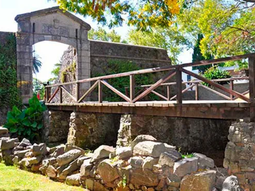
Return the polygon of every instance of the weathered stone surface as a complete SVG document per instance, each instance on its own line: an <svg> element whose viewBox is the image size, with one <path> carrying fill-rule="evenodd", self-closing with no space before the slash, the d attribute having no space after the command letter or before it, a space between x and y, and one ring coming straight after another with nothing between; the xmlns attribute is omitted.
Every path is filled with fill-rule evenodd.
<svg viewBox="0 0 255 191"><path fill-rule="evenodd" d="M8 129L1 126L0 127L0 135L7 134L8 134Z"/></svg>
<svg viewBox="0 0 255 191"><path fill-rule="evenodd" d="M57 175L56 170L52 165L49 165L46 170L46 175L51 178L56 178Z"/></svg>
<svg viewBox="0 0 255 191"><path fill-rule="evenodd" d="M143 142L139 142L138 145L137 143L133 149L133 155L139 155L146 156L159 157L161 153L165 151L165 147L163 143L156 142L150 141L145 141Z"/></svg>
<svg viewBox="0 0 255 191"><path fill-rule="evenodd" d="M147 157L143 160L143 164L142 168L144 169L148 169L152 170L153 166L154 165L158 163L158 159L156 159L152 157Z"/></svg>
<svg viewBox="0 0 255 191"><path fill-rule="evenodd" d="M106 183L111 182L118 178L119 176L119 174L117 168L113 166L110 160L108 159L103 160L98 166L98 170L97 168L99 174L104 182Z"/></svg>
<svg viewBox="0 0 255 191"><path fill-rule="evenodd" d="M182 180L181 182L180 191L211 191L213 188L216 176L216 171L212 170L207 170L209 171L206 171L190 175L186 175Z"/></svg>
<svg viewBox="0 0 255 191"><path fill-rule="evenodd" d="M79 186L81 184L80 179L80 174L78 173L79 174L74 174L66 177L66 184L74 186Z"/></svg>
<svg viewBox="0 0 255 191"><path fill-rule="evenodd" d="M20 157L16 156L12 159L13 164L17 166L19 163L19 158ZM1 159L0 161L1 163Z"/></svg>
<svg viewBox="0 0 255 191"><path fill-rule="evenodd" d="M227 177L223 183L222 187L222 191L230 191L237 190L241 190L239 185L237 177L233 175L232 175L228 177Z"/></svg>
<svg viewBox="0 0 255 191"><path fill-rule="evenodd" d="M93 165L90 163L90 159L86 159L88 160L84 160L82 166L81 164L80 173L82 177L85 176L89 176L90 175L90 171L91 171Z"/></svg>
<svg viewBox="0 0 255 191"><path fill-rule="evenodd" d="M116 149L116 155L119 156L119 159L123 159L128 158L132 156L132 148L130 147L120 147Z"/></svg>
<svg viewBox="0 0 255 191"><path fill-rule="evenodd" d="M214 168L214 160L210 158L205 155L198 153L193 153L194 156L198 158L198 164L199 168L203 168L201 169L208 168Z"/></svg>
<svg viewBox="0 0 255 191"><path fill-rule="evenodd" d="M13 165L13 161L14 155L13 155L11 150L5 150L3 151L2 152L2 159L3 159L5 164L8 165Z"/></svg>
<svg viewBox="0 0 255 191"><path fill-rule="evenodd" d="M14 156L18 156L20 158L24 158L25 154L30 151L29 148L28 150L14 151Z"/></svg>
<svg viewBox="0 0 255 191"><path fill-rule="evenodd" d="M14 138L15 139L3 138L1 139L0 140L0 150L2 150L2 151L11 149L15 147L15 142L18 142L18 139Z"/></svg>
<svg viewBox="0 0 255 191"><path fill-rule="evenodd" d="M39 170L41 166L41 164L36 164L31 166L31 170L32 172L36 172L37 173L41 171Z"/></svg>
<svg viewBox="0 0 255 191"><path fill-rule="evenodd" d="M106 188L100 183L96 181L94 181L94 191L108 191L108 189Z"/></svg>
<svg viewBox="0 0 255 191"><path fill-rule="evenodd" d="M85 156L81 156L79 157L78 157L77 161L77 165L80 166L82 165L85 160L88 160L92 158L90 157Z"/></svg>
<svg viewBox="0 0 255 191"><path fill-rule="evenodd" d="M161 153L158 164L162 165L160 166L166 165L170 167L173 167L174 163L175 162L181 159L182 159L182 155L178 152L175 150L170 150L170 148L168 152Z"/></svg>
<svg viewBox="0 0 255 191"><path fill-rule="evenodd" d="M96 161L100 159L109 158L109 154L112 153L116 152L115 151L115 149L113 147L105 145L102 145L95 150L91 159L91 163L92 162Z"/></svg>
<svg viewBox="0 0 255 191"><path fill-rule="evenodd" d="M65 150L65 145L60 145L56 147L55 146L54 152L53 152L49 155L52 157L58 157L60 155L64 154Z"/></svg>
<svg viewBox="0 0 255 191"><path fill-rule="evenodd" d="M190 158L186 158L181 160L174 163L173 171L177 176L182 177L190 173L195 172L198 170L198 159L197 157L194 157Z"/></svg>
<svg viewBox="0 0 255 191"><path fill-rule="evenodd" d="M57 157L57 161L58 165L62 166L69 163L79 157L82 153L83 152L77 149L73 149L75 150L71 150L65 153L64 154Z"/></svg>
<svg viewBox="0 0 255 191"><path fill-rule="evenodd" d="M23 147L32 146L32 145L28 139L24 138L23 138L19 145L19 146Z"/></svg>
<svg viewBox="0 0 255 191"><path fill-rule="evenodd" d="M135 146L136 145L141 142L146 141L157 141L157 139L150 135L138 135L131 143L131 147L134 148Z"/></svg>
<svg viewBox="0 0 255 191"><path fill-rule="evenodd" d="M85 186L84 184L85 188L86 188L90 190L94 190L94 181L91 179L86 179L85 182Z"/></svg>
<svg viewBox="0 0 255 191"><path fill-rule="evenodd" d="M144 162L142 158L138 156L134 157L131 157L128 161L130 165L134 168L142 168Z"/></svg>
<svg viewBox="0 0 255 191"><path fill-rule="evenodd" d="M64 169L58 177L61 179L64 179L69 175L80 168L80 167L77 163L77 159L75 160L69 164L67 168Z"/></svg>
<svg viewBox="0 0 255 191"><path fill-rule="evenodd" d="M33 155L35 156L42 155L46 155L47 151L47 148L45 143L42 143L38 144L34 144L32 148Z"/></svg>
<svg viewBox="0 0 255 191"><path fill-rule="evenodd" d="M159 180L157 174L153 173L151 170L145 169L144 170L139 168L140 169L134 169L131 173L131 179L130 181L133 185L138 186L157 186L159 182Z"/></svg>

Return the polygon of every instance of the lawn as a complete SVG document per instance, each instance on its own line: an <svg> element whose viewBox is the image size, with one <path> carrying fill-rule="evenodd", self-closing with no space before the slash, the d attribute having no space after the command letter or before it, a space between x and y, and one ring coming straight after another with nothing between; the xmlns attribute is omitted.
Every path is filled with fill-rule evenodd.
<svg viewBox="0 0 255 191"><path fill-rule="evenodd" d="M18 169L17 167L11 166L5 166L4 164L0 163L0 191L83 191L87 190L79 187L77 187L67 186L66 184L62 183L55 182L44 176L37 174Z"/></svg>

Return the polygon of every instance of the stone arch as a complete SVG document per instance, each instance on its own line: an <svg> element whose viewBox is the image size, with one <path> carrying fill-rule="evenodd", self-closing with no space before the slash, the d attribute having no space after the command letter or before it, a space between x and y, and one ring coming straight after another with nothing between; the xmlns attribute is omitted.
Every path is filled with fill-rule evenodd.
<svg viewBox="0 0 255 191"><path fill-rule="evenodd" d="M29 98L32 96L32 72L33 54L32 46L38 42L47 41L54 41L62 43L73 46L77 50L78 61L76 67L76 75L78 80L90 77L90 43L88 39L87 32L91 29L90 25L66 11L60 10L58 6L29 13L22 14L15 17L16 22L18 23L18 30L16 39L17 41L17 73L18 85L20 89L23 103L27 103ZM84 84L80 88L80 92L88 88L90 84Z"/></svg>

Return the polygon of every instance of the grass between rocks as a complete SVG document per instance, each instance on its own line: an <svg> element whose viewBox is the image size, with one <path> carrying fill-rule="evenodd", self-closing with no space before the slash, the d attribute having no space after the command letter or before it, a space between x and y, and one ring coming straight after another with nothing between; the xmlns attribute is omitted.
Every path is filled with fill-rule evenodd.
<svg viewBox="0 0 255 191"><path fill-rule="evenodd" d="M18 169L17 167L11 166L7 166L2 163L0 163L0 191L86 191L86 189L80 187L76 187L65 185L67 184L55 182L44 176L37 174Z"/></svg>

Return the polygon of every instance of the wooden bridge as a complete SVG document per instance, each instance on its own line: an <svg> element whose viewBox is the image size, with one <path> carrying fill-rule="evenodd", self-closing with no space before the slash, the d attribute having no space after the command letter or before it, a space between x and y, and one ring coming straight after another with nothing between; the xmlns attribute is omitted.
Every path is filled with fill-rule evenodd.
<svg viewBox="0 0 255 191"><path fill-rule="evenodd" d="M125 113L147 115L169 116L178 117L208 118L219 119L237 119L250 118L253 122L255 118L254 108L255 96L255 53L230 57L184 64L153 68L134 71L91 78L72 82L50 85L46 86L46 105L51 110L90 112L113 113ZM241 59L248 59L249 65L249 77L209 80L184 68L193 66L216 65L229 61L243 60ZM144 84L137 87L135 80L135 75L144 75L152 73L155 76L162 76L153 84ZM111 79L123 77L129 77L129 87L127 87L125 92L117 89L107 82ZM203 87L223 98L222 100L199 100L198 92L199 86ZM108 102L104 100L103 91L103 86L107 88L124 100L120 102ZM246 78L249 82L249 90L245 92L238 92L234 90L233 85L235 80L240 80ZM183 94L193 88L196 90L194 100L183 100ZM182 73L185 73L197 79L196 81L182 82ZM90 83L90 88L85 92L80 93L80 87L85 83ZM161 100L148 100L148 94L154 94ZM93 101L87 101L93 92L94 98L96 93L97 100ZM177 95L171 96L170 91L171 88L175 88ZM229 88L227 88L220 84L220 82L225 81L229 84ZM210 84L206 87L204 83ZM184 86L189 83L188 87Z"/></svg>

